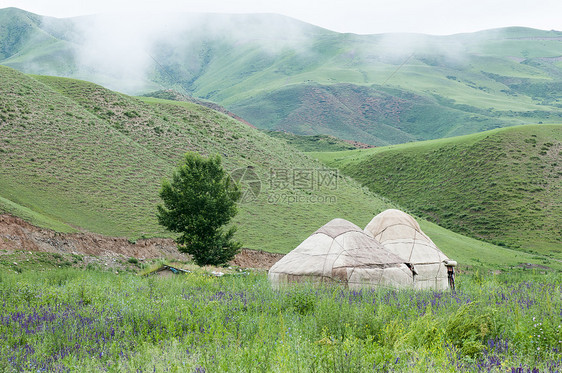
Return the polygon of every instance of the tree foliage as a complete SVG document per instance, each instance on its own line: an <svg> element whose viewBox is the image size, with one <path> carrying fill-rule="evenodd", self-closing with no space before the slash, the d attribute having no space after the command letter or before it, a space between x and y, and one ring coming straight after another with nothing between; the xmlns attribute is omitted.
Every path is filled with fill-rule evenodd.
<svg viewBox="0 0 562 373"><path fill-rule="evenodd" d="M159 206L157 215L159 223L169 230L180 234L176 241L179 251L190 254L198 265L223 265L233 258L240 250L241 244L232 239L237 227L223 228L238 212L237 203L241 197L240 188L229 176L223 168L220 156L216 155L206 158L196 153L190 152L185 155L183 162L174 173L171 181L164 180L159 194L164 204Z"/></svg>

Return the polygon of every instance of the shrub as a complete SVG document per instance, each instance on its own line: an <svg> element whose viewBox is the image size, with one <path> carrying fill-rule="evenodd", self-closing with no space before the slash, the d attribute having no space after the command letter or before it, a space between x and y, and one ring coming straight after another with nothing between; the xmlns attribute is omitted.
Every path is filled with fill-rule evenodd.
<svg viewBox="0 0 562 373"><path fill-rule="evenodd" d="M314 312L316 303L314 295L309 292L302 290L298 290L291 293L288 298L290 306L294 308L295 312L301 315L305 315Z"/></svg>
<svg viewBox="0 0 562 373"><path fill-rule="evenodd" d="M483 343L486 337L492 335L492 318L490 313L479 313L477 308L478 304L473 302L462 305L451 317L447 323L445 330L445 338L461 351L463 355L474 357L482 352L485 347Z"/></svg>

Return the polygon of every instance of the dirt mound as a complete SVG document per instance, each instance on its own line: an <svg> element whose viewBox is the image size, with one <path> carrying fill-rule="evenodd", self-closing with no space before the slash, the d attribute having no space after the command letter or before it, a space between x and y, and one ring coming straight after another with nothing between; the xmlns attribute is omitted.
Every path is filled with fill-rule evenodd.
<svg viewBox="0 0 562 373"><path fill-rule="evenodd" d="M231 262L231 264L244 268L268 269L285 255L282 254L272 253L261 251L251 250L247 249L243 249Z"/></svg>
<svg viewBox="0 0 562 373"><path fill-rule="evenodd" d="M189 256L179 253L173 240L161 238L139 239L135 243L121 237L110 237L92 233L83 233L65 234L34 226L19 218L9 215L0 215L0 249L12 251L21 250L36 252L68 253L81 254L96 256L113 257L117 256L132 257L143 260L161 258L181 260L188 260ZM244 249L230 264L245 268L268 269L284 255Z"/></svg>

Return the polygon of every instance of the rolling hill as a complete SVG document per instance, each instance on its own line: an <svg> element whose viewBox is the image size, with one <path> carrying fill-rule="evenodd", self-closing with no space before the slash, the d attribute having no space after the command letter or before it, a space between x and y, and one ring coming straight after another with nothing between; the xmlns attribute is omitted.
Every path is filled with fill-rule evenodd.
<svg viewBox="0 0 562 373"><path fill-rule="evenodd" d="M550 255L562 258L562 228L560 224L562 216L562 125L528 125L496 130L466 136L364 150L330 153L318 153L314 155L333 167L337 167L375 192L392 200L429 220L454 231L500 245Z"/></svg>
<svg viewBox="0 0 562 373"><path fill-rule="evenodd" d="M239 227L238 238L249 248L285 253L292 249L317 228L335 217L346 218L363 227L377 212L396 205L378 197L337 171L326 167L290 146L282 139L275 139L224 114L196 104L151 98L137 98L114 92L92 83L73 79L26 75L7 67L0 67L0 213L11 213L35 224L62 232L86 231L135 239L139 237L170 236L156 222L155 207L158 202L158 191L163 177L168 177L185 151L221 154L226 168L234 175L238 175L247 194L235 223ZM462 236L422 220L423 228L447 254L465 265L502 267L531 263L562 269L562 264ZM302 177L297 180L280 178L284 172L292 176L297 170ZM305 174L314 176L312 188L307 188ZM260 185L259 191L255 189L257 180Z"/></svg>
<svg viewBox="0 0 562 373"><path fill-rule="evenodd" d="M218 103L259 128L308 135L325 134L375 145L383 145L454 136L520 124L557 123L561 122L562 32L517 28L509 28L446 36L398 34L365 35L341 34L278 15L154 14L147 18L132 14L106 15L61 19L43 17L14 8L0 9L0 63L27 73L62 76L88 80L122 92L138 94L164 89L173 89L198 98Z"/></svg>
<svg viewBox="0 0 562 373"><path fill-rule="evenodd" d="M301 153L249 126L211 109L196 104L147 98L132 98L84 81L42 76L28 76L9 68L0 67L0 205L3 210L29 219L37 224L64 231L80 229L110 235L132 237L167 235L157 223L155 216L155 206L159 202L158 191L163 177L168 177L186 151L196 151L206 154L220 154L227 169L239 177L248 188L258 196L241 203L241 213L237 219L240 239L252 248L276 251L285 251L297 245L306 235L337 215L364 221L388 204L375 198L347 178L338 177L337 171L329 169ZM293 172L305 175L298 185L293 179ZM318 182L319 174L334 184ZM288 177L272 176L272 170Z"/></svg>

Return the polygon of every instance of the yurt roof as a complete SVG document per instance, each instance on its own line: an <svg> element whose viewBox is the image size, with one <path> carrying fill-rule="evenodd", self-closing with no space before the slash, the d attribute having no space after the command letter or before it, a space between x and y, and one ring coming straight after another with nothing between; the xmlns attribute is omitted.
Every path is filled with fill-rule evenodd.
<svg viewBox="0 0 562 373"><path fill-rule="evenodd" d="M365 232L376 239L387 249L401 257L402 259L414 264L418 263L433 262L442 262L449 259L421 229L417 221L410 215L402 211L394 209L390 209L382 212L374 217L366 227Z"/></svg>

